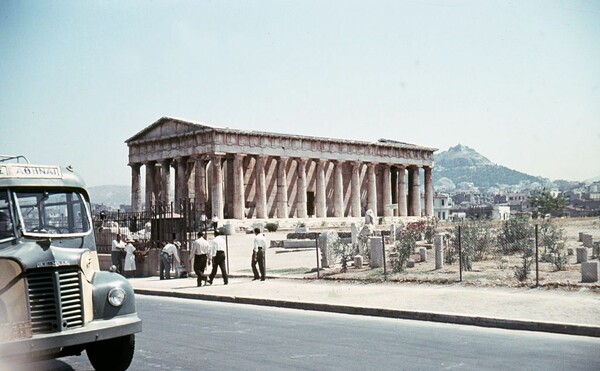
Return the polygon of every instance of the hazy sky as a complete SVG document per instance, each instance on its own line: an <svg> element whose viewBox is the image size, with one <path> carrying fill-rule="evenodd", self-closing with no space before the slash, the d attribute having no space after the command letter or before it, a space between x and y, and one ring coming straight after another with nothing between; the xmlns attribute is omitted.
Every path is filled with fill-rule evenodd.
<svg viewBox="0 0 600 371"><path fill-rule="evenodd" d="M80 171L90 186L131 183L125 140L165 115L231 128L370 141L387 138L445 150L459 143L473 148L493 162L533 175L556 179L583 180L600 176L600 0L524 1L446 0L338 1L43 1L1 0L0 5L0 154L25 154L32 162L71 164Z"/></svg>

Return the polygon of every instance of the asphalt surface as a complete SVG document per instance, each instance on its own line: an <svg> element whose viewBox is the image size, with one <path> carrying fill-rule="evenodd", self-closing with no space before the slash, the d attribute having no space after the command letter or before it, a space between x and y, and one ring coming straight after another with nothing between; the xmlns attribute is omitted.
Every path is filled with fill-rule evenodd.
<svg viewBox="0 0 600 371"><path fill-rule="evenodd" d="M237 234L228 238L229 247L230 279L226 286L218 275L211 286L197 287L195 277L161 280L157 277L129 279L137 294L164 296L330 312L470 325L487 327L600 337L600 295L588 290L572 291L520 288L516 289L497 287L466 287L459 283L452 285L438 285L395 283L349 283L314 279L314 274L276 274L290 267L290 259L299 267L315 267L315 251L301 251L283 254L274 248L267 249L267 279L263 281L253 281L250 269L250 259L252 247L252 235Z"/></svg>

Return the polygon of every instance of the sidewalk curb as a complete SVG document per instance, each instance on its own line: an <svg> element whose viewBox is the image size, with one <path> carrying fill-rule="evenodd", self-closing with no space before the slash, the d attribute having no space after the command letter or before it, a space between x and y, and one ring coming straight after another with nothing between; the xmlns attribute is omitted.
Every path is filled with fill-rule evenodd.
<svg viewBox="0 0 600 371"><path fill-rule="evenodd" d="M222 302L276 307L337 313L401 319L435 322L503 329L553 333L582 336L600 337L600 326L589 326L583 325L530 321L459 315L440 313L361 307L305 302L298 302L270 299L254 298L234 296L212 295L197 293L176 292L163 290L141 289L136 288L134 293L142 295L158 296Z"/></svg>

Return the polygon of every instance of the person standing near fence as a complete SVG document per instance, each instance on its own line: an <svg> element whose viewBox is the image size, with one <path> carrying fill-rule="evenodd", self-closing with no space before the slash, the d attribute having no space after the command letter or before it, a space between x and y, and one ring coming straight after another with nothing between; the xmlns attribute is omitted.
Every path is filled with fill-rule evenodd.
<svg viewBox="0 0 600 371"><path fill-rule="evenodd" d="M253 271L254 276L253 280L257 280L260 278L261 282L265 280L265 261L266 247L267 245L265 236L261 232L260 228L255 228L254 231L255 236L254 238L252 258L251 266ZM260 277L259 272L256 267L257 263L260 271Z"/></svg>
<svg viewBox="0 0 600 371"><path fill-rule="evenodd" d="M128 240L124 250L126 254L124 263L124 267L125 277L134 277L136 268L135 256L134 252L137 249L132 245L133 240Z"/></svg>
<svg viewBox="0 0 600 371"><path fill-rule="evenodd" d="M228 277L226 269L226 256L225 252L226 248L226 242L223 236L219 234L218 230L215 230L216 237L212 240L210 254L213 259L213 265L211 273L208 280L208 284L212 285L215 276L217 272L217 268L220 268L224 283L226 286L228 283Z"/></svg>
<svg viewBox="0 0 600 371"><path fill-rule="evenodd" d="M218 225L219 219L216 213L213 216L212 221L212 225L215 237L217 236Z"/></svg>
<svg viewBox="0 0 600 371"><path fill-rule="evenodd" d="M180 264L180 260L178 252L178 247L180 243L176 241L176 242L166 244L163 248L160 255L160 280L166 279L170 279L171 261L172 258L174 258L179 266Z"/></svg>
<svg viewBox="0 0 600 371"><path fill-rule="evenodd" d="M122 256L124 252L125 246L125 242L121 240L121 235L122 234L118 233L115 240L112 241L111 256L112 265L116 267L116 272L123 275L123 266L122 262L123 262Z"/></svg>
<svg viewBox="0 0 600 371"><path fill-rule="evenodd" d="M208 254L210 249L210 245L206 239L206 233L202 233L199 239L193 241L192 246L190 253L190 262L197 276L197 286L200 287L203 280L206 286L207 281L207 277L204 273L208 261Z"/></svg>

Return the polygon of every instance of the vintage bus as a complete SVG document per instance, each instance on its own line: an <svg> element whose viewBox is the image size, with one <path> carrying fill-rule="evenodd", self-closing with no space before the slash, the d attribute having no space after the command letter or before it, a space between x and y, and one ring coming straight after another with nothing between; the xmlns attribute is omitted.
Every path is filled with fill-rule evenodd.
<svg viewBox="0 0 600 371"><path fill-rule="evenodd" d="M85 350L94 369L126 370L129 366L134 354L135 334L141 331L142 325L136 311L133 287L124 277L111 271L100 271L90 210L90 201L83 180L69 167L30 164L24 156L0 156L0 368L13 362L31 361L80 354Z"/></svg>

